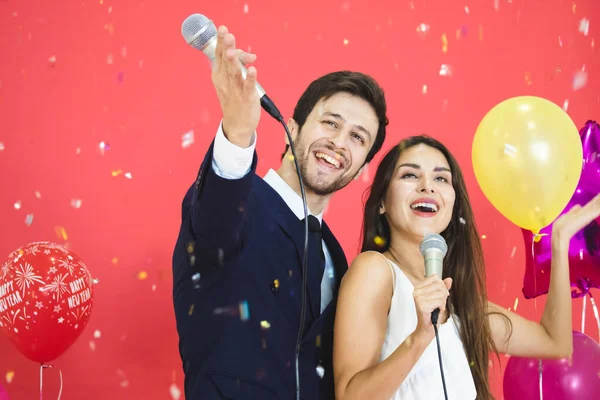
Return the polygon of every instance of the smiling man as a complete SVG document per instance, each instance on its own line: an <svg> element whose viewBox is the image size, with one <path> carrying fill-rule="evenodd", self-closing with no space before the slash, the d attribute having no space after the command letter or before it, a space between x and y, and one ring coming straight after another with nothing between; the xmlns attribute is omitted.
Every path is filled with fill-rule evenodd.
<svg viewBox="0 0 600 400"><path fill-rule="evenodd" d="M223 112L223 120L203 162L195 184L188 191L183 201L181 227L173 257L174 303L184 371L186 399L293 399L296 392L296 345L302 310L302 258L304 250L304 214L297 173L288 146L277 171L270 169L263 179L256 175L256 130L261 112L260 100L255 89L256 68L250 67L244 80L239 63L253 62L256 56L236 50L234 37L222 26L219 30L215 64L212 76ZM340 245L322 219L322 212L334 193L356 178L381 147L385 137L387 122L384 92L373 79L362 73L343 71L326 75L312 82L301 97L288 123L305 187L311 232L308 250L307 283L307 304L304 329L300 336L299 371L302 397L306 399L333 399L332 350L333 326L338 286L347 269L347 262Z"/></svg>

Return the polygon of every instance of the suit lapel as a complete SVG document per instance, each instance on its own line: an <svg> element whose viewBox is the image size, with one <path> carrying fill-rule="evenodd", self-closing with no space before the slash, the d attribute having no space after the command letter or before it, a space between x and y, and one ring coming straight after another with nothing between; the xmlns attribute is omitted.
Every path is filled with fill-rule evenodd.
<svg viewBox="0 0 600 400"><path fill-rule="evenodd" d="M261 178L257 176L255 182L260 189L256 192L270 207L271 214L282 230L294 243L299 264L302 265L304 250L305 226L290 209L277 192ZM307 283L308 305L312 313L313 320L320 315L320 283L321 279L316 277L319 273L316 262L317 253L309 249L307 264ZM302 275L300 275L298 280L302 281ZM302 266L300 272L302 273Z"/></svg>

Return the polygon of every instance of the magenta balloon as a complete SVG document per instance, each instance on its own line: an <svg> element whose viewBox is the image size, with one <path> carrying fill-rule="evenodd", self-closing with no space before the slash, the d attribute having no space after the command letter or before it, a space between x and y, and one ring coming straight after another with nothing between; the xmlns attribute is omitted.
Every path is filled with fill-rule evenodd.
<svg viewBox="0 0 600 400"><path fill-rule="evenodd" d="M590 288L600 288L600 218L590 224L572 238L569 249L570 273L570 285L578 289L572 292L572 297L579 297L587 294ZM526 268L523 286L523 293L526 299L533 298L548 293L551 264L551 239L552 225L542 229L539 233L544 234L539 242L534 243L532 249L533 233L522 229L526 253ZM568 211L575 205L582 205L590 201L600 190L600 126L594 121L588 121L580 133L583 148L584 164L581 177L576 190L562 214Z"/></svg>
<svg viewBox="0 0 600 400"><path fill-rule="evenodd" d="M571 359L551 360L542 360L542 387L544 400L596 400L600 398L600 345L589 337L579 332L573 331L573 354ZM535 359L516 357L511 357L505 369L503 385L504 400L540 400L539 379L539 361Z"/></svg>

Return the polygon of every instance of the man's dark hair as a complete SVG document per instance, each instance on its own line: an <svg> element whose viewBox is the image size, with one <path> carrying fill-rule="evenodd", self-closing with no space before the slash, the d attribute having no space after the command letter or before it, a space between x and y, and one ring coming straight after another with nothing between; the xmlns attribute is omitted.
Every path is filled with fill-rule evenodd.
<svg viewBox="0 0 600 400"><path fill-rule="evenodd" d="M371 77L363 73L350 71L338 71L322 76L311 83L300 98L294 110L293 117L297 124L300 132L308 116L312 111L315 105L321 100L326 100L336 94L343 92L359 97L369 103L374 110L378 120L379 126L376 137L368 154L365 163L370 162L378 151L380 150L385 139L388 120L386 113L387 107L384 92L377 82ZM282 158L289 149L289 145L286 145Z"/></svg>

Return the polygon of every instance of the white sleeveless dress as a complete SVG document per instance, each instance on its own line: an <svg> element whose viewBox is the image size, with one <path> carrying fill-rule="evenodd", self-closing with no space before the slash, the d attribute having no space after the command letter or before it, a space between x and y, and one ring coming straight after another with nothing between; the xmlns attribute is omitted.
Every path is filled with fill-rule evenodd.
<svg viewBox="0 0 600 400"><path fill-rule="evenodd" d="M457 316L450 316L446 322L438 329L446 387L448 395L448 400L475 400L477 394L470 368L459 334ZM390 356L414 330L417 324L417 316L413 295L414 287L408 278L397 265L386 258L391 268L394 281L390 312L389 311L387 329L380 359L382 361ZM438 357L437 344L434 338L401 385L390 400L444 400L444 394Z"/></svg>

